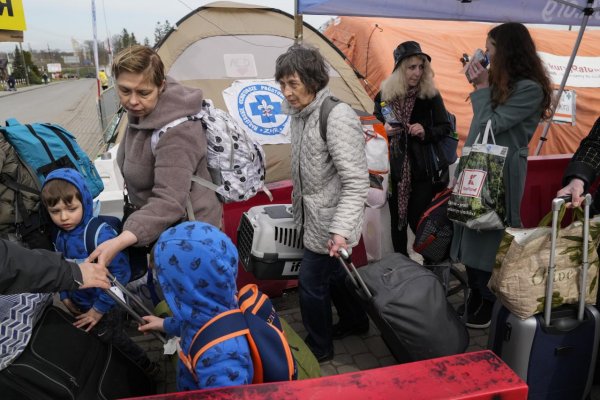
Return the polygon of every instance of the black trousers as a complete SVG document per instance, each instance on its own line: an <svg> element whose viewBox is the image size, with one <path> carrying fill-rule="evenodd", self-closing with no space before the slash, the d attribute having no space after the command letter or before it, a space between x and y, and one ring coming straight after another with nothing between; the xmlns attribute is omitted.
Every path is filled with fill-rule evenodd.
<svg viewBox="0 0 600 400"><path fill-rule="evenodd" d="M422 180L411 180L411 191L409 199L407 215L408 219L408 225L414 233L419 219L430 204L436 192L433 184L429 178ZM391 197L389 198L389 202L391 221L391 235L394 251L408 256L407 243L407 226L398 227L398 200L397 183L392 180L390 184L392 185Z"/></svg>

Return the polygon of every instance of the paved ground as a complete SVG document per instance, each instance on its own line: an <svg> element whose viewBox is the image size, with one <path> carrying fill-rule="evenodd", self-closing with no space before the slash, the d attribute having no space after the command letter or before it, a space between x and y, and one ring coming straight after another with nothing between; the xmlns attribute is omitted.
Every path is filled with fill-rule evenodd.
<svg viewBox="0 0 600 400"><path fill-rule="evenodd" d="M3 99L18 99L18 96L29 94L33 91L40 93L46 92L55 89L59 86L63 89L67 88L71 85L88 86L89 90L77 91L77 93L83 93L80 98L73 99L69 98L71 106L54 116L51 121L37 121L40 122L52 122L62 126L76 135L79 144L82 148L93 159L97 156L103 147L102 136L102 132L97 105L97 98L95 89L96 81L93 79L79 79L81 80L57 81L52 82L47 85L35 85L19 88L17 92L11 91L0 91L0 98ZM15 115L7 115L12 117Z"/></svg>

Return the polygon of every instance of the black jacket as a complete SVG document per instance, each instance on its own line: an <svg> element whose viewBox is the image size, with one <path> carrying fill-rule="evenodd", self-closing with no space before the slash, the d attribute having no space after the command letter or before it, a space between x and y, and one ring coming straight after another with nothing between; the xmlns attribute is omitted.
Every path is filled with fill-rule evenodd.
<svg viewBox="0 0 600 400"><path fill-rule="evenodd" d="M563 186L565 186L574 178L578 178L584 181L586 191L600 173L600 118L599 116L587 137L582 140L578 148L574 154L563 176Z"/></svg>
<svg viewBox="0 0 600 400"><path fill-rule="evenodd" d="M82 275L78 265L63 259L60 253L43 250L32 250L24 248L12 242L0 239L0 294L9 294L25 292L51 292L63 290L73 290L79 287L76 281L82 282Z"/></svg>
<svg viewBox="0 0 600 400"><path fill-rule="evenodd" d="M409 137L409 153L411 164L412 178L418 180L431 178L434 172L432 166L432 150L430 144L434 142L438 142L442 137L452 135L452 127L441 96L438 92L434 97L427 99L423 99L417 98L410 118L410 124L419 123L423 126L425 133L424 140L414 137ZM381 92L379 92L374 99L374 116L383 123L385 123L381 110Z"/></svg>

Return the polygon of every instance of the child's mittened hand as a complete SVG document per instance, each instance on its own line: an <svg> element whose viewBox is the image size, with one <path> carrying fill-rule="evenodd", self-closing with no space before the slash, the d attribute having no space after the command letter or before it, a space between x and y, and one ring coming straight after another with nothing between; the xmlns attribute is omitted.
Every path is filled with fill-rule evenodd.
<svg viewBox="0 0 600 400"><path fill-rule="evenodd" d="M104 314L97 311L93 308L92 308L85 313L77 316L76 317L77 321L74 322L73 325L78 328L83 329L88 333L99 321Z"/></svg>
<svg viewBox="0 0 600 400"><path fill-rule="evenodd" d="M164 319L153 315L149 315L141 317L148 323L138 326L138 330L146 334L150 331L154 331L165 332L164 327Z"/></svg>

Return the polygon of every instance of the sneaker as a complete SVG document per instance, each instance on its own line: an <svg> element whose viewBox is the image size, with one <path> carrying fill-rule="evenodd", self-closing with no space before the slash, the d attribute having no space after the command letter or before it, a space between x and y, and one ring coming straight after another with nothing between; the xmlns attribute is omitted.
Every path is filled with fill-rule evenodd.
<svg viewBox="0 0 600 400"><path fill-rule="evenodd" d="M466 304L467 304L466 309L467 307L467 314L471 314L475 313L480 306L483 300L480 293L475 291L471 288ZM465 306L464 301L457 309L457 313L461 318L465 312Z"/></svg>
<svg viewBox="0 0 600 400"><path fill-rule="evenodd" d="M362 335L368 333L369 329L369 322L367 321L366 323L355 325L348 326L348 325L339 322L333 325L332 330L332 338L335 340L339 340L345 337L352 335Z"/></svg>
<svg viewBox="0 0 600 400"><path fill-rule="evenodd" d="M314 354L316 359L320 363L326 362L332 360L334 357L334 353L332 350L331 352L324 354L320 355L316 354Z"/></svg>
<svg viewBox="0 0 600 400"><path fill-rule="evenodd" d="M489 327L491 323L491 319L493 306L493 302L483 299L480 305L476 311L472 314L468 314L467 319L466 326L470 328L477 329L484 329Z"/></svg>
<svg viewBox="0 0 600 400"><path fill-rule="evenodd" d="M332 348L329 352L323 353L321 353L317 351L315 351L312 339L309 335L305 338L305 342L307 346L313 354L319 363L321 363L332 360L334 356L334 352Z"/></svg>

